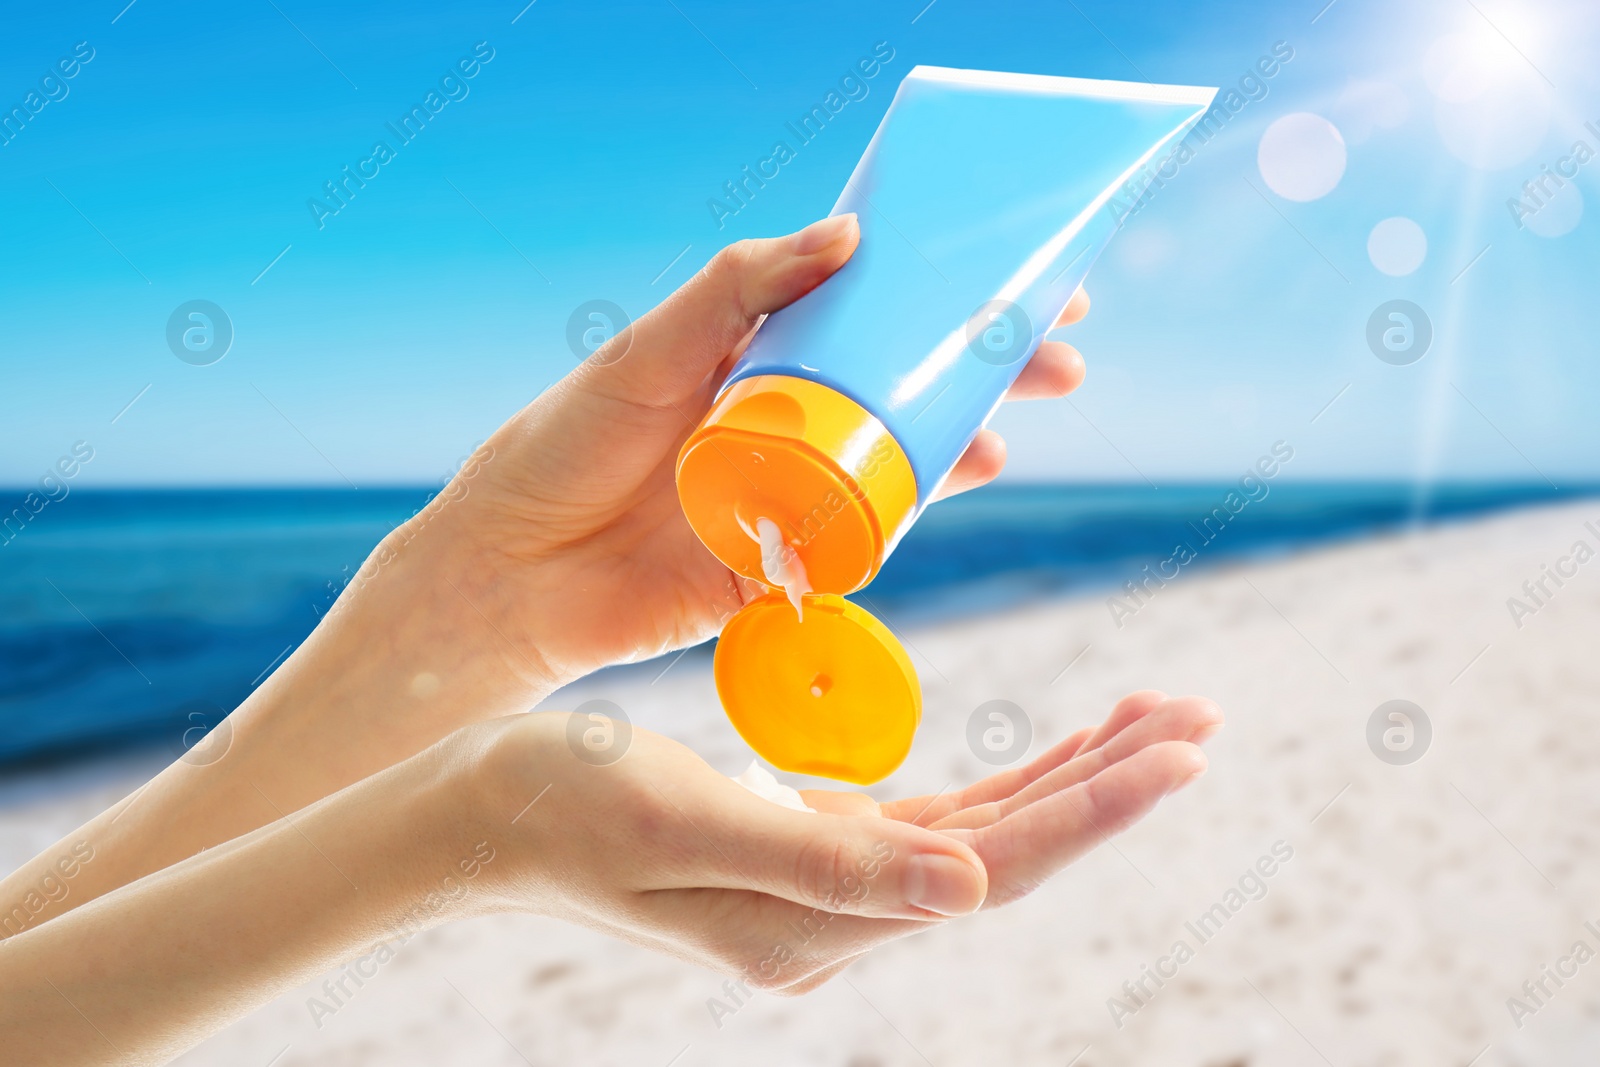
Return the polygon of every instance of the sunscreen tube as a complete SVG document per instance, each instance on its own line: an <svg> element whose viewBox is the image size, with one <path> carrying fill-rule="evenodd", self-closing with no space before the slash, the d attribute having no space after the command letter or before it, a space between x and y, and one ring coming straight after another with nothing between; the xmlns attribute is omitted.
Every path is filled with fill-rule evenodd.
<svg viewBox="0 0 1600 1067"><path fill-rule="evenodd" d="M1181 139L1208 108L1216 90L918 66L907 75L831 214L857 213L862 237L853 258L812 292L766 319L678 456L677 485L685 516L705 545L735 573L786 589L752 601L724 627L713 664L719 695L734 726L762 757L783 770L867 783L884 777L903 761L920 718L921 689L909 658L886 626L843 596L868 584L992 413L1120 224L1128 199L1142 196L1152 158Z"/></svg>
<svg viewBox="0 0 1600 1067"><path fill-rule="evenodd" d="M852 259L818 288L765 320L678 460L678 486L687 517L706 545L736 572L764 581L760 546L744 532L763 517L777 524L818 593L848 593L868 583L997 406L1120 223L1114 203L1156 154L1182 137L1207 108L1216 90L918 66L908 74L830 214L858 213L862 240Z"/></svg>

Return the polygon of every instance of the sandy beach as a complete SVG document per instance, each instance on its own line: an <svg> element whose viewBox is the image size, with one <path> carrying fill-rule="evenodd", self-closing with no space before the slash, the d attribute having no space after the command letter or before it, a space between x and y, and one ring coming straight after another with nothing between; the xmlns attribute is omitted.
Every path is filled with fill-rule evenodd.
<svg viewBox="0 0 1600 1067"><path fill-rule="evenodd" d="M185 1067L338 1064L820 1064L856 1066L989 1063L1225 1067L1440 1065L1578 1067L1600 1051L1600 966L1573 947L1599 948L1600 872L1592 861L1600 831L1600 655L1600 562L1586 562L1534 606L1522 589L1581 541L1600 548L1600 502L1525 511L1243 566L1184 573L1117 626L1104 592L901 631L925 686L924 720L908 763L873 792L885 796L941 791L987 774L965 739L972 709L993 698L1015 701L1031 718L1035 754L1141 687L1205 694L1223 705L1229 726L1209 747L1210 773L1126 835L1099 849L1024 902L884 947L811 996L787 1000L760 994L716 1020L707 1001L731 1004L720 976L547 920L513 916L456 924L415 937L333 1014L312 1018L322 978L277 1000L179 1059ZM751 757L718 709L706 652L607 673L558 694L551 707L600 696L618 703L636 723L684 740L726 774L741 771ZM7 781L0 792L0 861L12 867L139 783L160 761L149 754ZM1393 698L1415 702L1431 722L1432 740L1420 761L1392 766L1368 748L1368 717ZM1532 1000L1522 987L1547 969L1569 973ZM1534 610L1515 620L1506 600L1515 595Z"/></svg>

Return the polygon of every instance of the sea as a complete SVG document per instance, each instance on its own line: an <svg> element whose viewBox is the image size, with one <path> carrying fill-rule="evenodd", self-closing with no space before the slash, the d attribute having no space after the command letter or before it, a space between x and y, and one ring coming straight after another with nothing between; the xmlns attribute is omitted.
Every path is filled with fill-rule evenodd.
<svg viewBox="0 0 1600 1067"><path fill-rule="evenodd" d="M0 539L0 768L59 761L130 746L167 745L179 756L262 682L313 629L372 547L437 491L420 488L264 488L73 490ZM1166 485L999 485L962 495L928 508L859 599L894 625L1004 608L1034 599L1095 590L1110 596L1149 567L1184 577L1232 561L1297 552L1314 545L1399 531L1519 507L1600 494L1600 485L1555 488L1547 484L1411 484L1353 482L1264 484L1248 495L1237 483Z"/></svg>

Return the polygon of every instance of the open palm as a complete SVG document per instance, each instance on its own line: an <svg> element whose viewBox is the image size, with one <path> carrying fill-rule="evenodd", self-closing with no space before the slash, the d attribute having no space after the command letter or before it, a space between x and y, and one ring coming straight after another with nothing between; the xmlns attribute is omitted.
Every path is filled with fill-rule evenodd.
<svg viewBox="0 0 1600 1067"><path fill-rule="evenodd" d="M1010 904L1149 812L1161 799L1204 772L1207 761L1199 746L1222 726L1221 712L1208 700L1143 691L1121 700L1102 724L1078 731L1025 766L1007 770L959 791L882 803L862 794L811 790L801 794L819 814L797 812L760 798L716 772L692 751L666 738L636 728L620 759L595 767L568 748L565 715L516 716L493 725L508 741L488 778L503 785L491 811L511 810L535 793L544 797L505 847L510 858L500 869L530 908L729 973L761 988L797 993L813 988L876 946L972 911Z"/></svg>

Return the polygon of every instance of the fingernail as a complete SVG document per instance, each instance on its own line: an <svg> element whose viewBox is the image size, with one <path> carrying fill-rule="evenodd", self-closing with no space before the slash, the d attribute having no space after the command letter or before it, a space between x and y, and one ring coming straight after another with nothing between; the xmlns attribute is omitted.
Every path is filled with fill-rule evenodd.
<svg viewBox="0 0 1600 1067"><path fill-rule="evenodd" d="M819 251L841 239L850 229L856 225L857 217L854 213L828 217L809 225L793 236L793 252L798 255L808 255Z"/></svg>
<svg viewBox="0 0 1600 1067"><path fill-rule="evenodd" d="M913 906L945 916L957 916L972 913L982 904L979 881L968 863L948 855L929 854L912 857L908 864L905 880L906 900Z"/></svg>
<svg viewBox="0 0 1600 1067"><path fill-rule="evenodd" d="M1192 773L1170 789L1166 795L1172 795L1182 790L1205 774L1205 767Z"/></svg>

